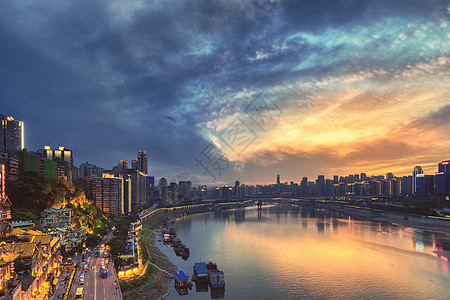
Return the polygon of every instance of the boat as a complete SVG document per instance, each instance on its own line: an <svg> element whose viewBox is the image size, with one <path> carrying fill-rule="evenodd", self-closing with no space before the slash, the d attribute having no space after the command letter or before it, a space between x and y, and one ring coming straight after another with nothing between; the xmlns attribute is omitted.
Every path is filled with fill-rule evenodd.
<svg viewBox="0 0 450 300"><path fill-rule="evenodd" d="M189 280L188 278L183 271L176 271L174 272L175 278L175 286L178 288L185 288L189 287Z"/></svg>
<svg viewBox="0 0 450 300"><path fill-rule="evenodd" d="M217 264L210 261L206 266L209 274L209 283L211 287L211 289L220 288L225 288L225 283L224 272L219 270Z"/></svg>
<svg viewBox="0 0 450 300"><path fill-rule="evenodd" d="M219 270L214 270L209 272L209 282L211 289L224 288L225 288L225 283L224 272Z"/></svg>
<svg viewBox="0 0 450 300"><path fill-rule="evenodd" d="M217 264L210 261L207 265L208 272L209 271L213 271L218 270Z"/></svg>
<svg viewBox="0 0 450 300"><path fill-rule="evenodd" d="M192 279L196 281L198 283L204 282L208 282L209 280L209 273L205 262L198 262L200 263L195 263L193 267L194 273L192 277Z"/></svg>
<svg viewBox="0 0 450 300"><path fill-rule="evenodd" d="M171 238L169 233L164 233L164 242L169 242Z"/></svg>

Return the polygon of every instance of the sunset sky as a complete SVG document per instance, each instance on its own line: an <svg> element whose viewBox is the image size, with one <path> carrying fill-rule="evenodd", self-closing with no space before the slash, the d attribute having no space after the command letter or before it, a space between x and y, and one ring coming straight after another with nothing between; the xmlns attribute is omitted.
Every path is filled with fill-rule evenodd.
<svg viewBox="0 0 450 300"><path fill-rule="evenodd" d="M450 159L450 1L334 1L249 1L239 0L209 1L31 1L1 1L0 6L0 113L24 121L26 149L36 150L46 145L53 147L64 146L73 150L76 165L87 161L110 170L121 159L132 160L140 148L148 151L150 175L172 179L196 178L193 183L230 183L238 178L245 183L273 183L278 173L283 181L300 181L304 175L313 181L320 173L327 177L357 173L409 175L415 165L422 165L426 174L433 174L439 161ZM228 160L218 157L224 169L219 172L218 165L208 160L219 148Z"/></svg>

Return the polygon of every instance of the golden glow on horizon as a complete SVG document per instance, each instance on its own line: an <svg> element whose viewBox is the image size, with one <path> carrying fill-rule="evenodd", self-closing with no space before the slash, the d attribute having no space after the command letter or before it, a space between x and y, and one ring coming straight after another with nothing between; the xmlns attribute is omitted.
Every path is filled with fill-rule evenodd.
<svg viewBox="0 0 450 300"><path fill-rule="evenodd" d="M389 80L383 82L384 70L379 70L375 73L382 79L373 80L374 72L364 72L309 82L299 82L289 88L278 86L273 88L273 93L290 92L291 99L286 100L287 105L281 107L283 115L270 120L258 138L254 141L239 155L223 144L216 138L211 139L227 156L230 160L244 163L253 161L266 167L278 164L282 165L283 160L311 161L311 165L321 168L315 172L329 176L336 174L343 175L364 172L368 174L382 174L393 171L398 176L410 174L414 165L425 166L424 171L434 173L437 163L448 158L450 151L449 122L434 121L431 115L450 104L448 78L449 74L448 69L441 61L448 62L446 56L429 62L410 66ZM296 96L296 89L311 91L310 95L303 99ZM217 119L214 124L229 124L230 116ZM325 159L327 163L320 165Z"/></svg>

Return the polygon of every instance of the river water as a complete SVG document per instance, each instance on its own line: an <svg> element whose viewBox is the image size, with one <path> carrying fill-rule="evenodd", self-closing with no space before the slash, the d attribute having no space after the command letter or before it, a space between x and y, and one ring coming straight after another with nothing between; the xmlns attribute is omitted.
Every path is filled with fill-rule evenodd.
<svg viewBox="0 0 450 300"><path fill-rule="evenodd" d="M186 260L176 256L172 248L160 242L155 243L177 267L191 277L193 264L200 261L214 261L225 274L226 287L223 293L209 290L202 286L189 290L187 295L180 296L173 286L169 299L209 299L213 298L238 299L448 299L450 294L450 282L449 263L447 258L436 254L436 250L448 249L450 235L419 230L377 222L358 220L345 214L296 206L281 205L264 208L259 213L254 206L236 210L198 214L179 218L175 225L177 235L190 250L190 258Z"/></svg>

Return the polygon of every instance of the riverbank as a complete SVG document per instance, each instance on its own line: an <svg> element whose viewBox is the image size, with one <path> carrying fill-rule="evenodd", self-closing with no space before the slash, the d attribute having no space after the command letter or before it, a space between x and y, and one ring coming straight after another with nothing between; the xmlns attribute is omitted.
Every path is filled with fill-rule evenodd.
<svg viewBox="0 0 450 300"><path fill-rule="evenodd" d="M156 236L155 232L160 226L164 219L176 215L176 212L165 212L156 214L151 217L143 221L143 229L140 234L139 243L146 266L145 274L141 277L130 281L121 283L121 287L124 300L138 300L143 299L156 300L165 299L170 293L170 284L173 277L171 274L178 269L155 245L155 240Z"/></svg>
<svg viewBox="0 0 450 300"><path fill-rule="evenodd" d="M421 230L446 233L450 233L450 220L445 220L438 218L402 213L387 211L383 211L381 215L374 215L372 209L346 205L342 205L330 204L322 202L314 206L317 208L321 208L340 212L359 217L376 222L386 222L394 225L408 227Z"/></svg>

